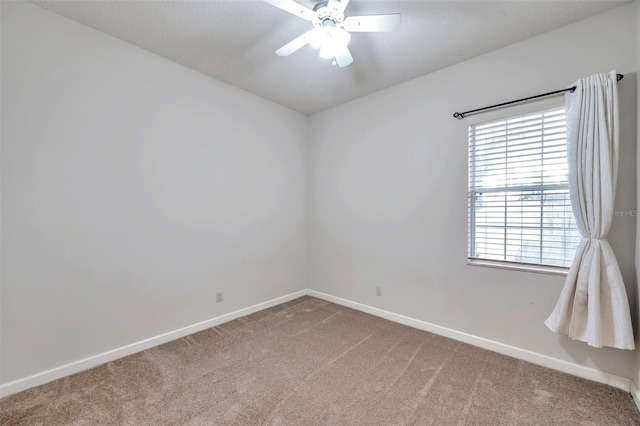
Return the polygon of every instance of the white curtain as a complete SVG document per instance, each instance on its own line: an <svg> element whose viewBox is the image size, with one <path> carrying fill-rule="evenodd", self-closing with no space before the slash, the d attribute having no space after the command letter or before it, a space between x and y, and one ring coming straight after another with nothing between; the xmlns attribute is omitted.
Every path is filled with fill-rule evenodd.
<svg viewBox="0 0 640 426"><path fill-rule="evenodd" d="M608 74L596 74L575 82L576 91L566 94L567 132L570 196L574 215L582 238L554 311L545 322L549 329L596 347L608 346L634 350L634 340L627 294L617 261L611 247L606 239L612 221L618 166L619 136L617 86L616 72L612 71Z"/></svg>

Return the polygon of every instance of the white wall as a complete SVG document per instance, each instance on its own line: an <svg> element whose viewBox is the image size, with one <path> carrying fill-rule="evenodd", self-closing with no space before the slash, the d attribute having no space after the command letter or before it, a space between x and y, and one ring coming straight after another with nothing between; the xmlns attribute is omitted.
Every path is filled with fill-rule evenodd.
<svg viewBox="0 0 640 426"><path fill-rule="evenodd" d="M36 373L306 288L306 221L307 121L306 117L27 3L2 2L2 316L1 383L5 383ZM215 304L215 292L224 291L225 302Z"/></svg>
<svg viewBox="0 0 640 426"><path fill-rule="evenodd" d="M636 209L635 159L636 131L636 7L635 3L577 23L311 116L310 173L310 288L477 336L631 378L639 352L592 348L550 332L542 323L552 311L562 286L564 277L467 266L467 125L452 118L453 113L561 88L588 74L615 69L627 75L620 83L622 139L620 173L616 210ZM635 284L634 259L635 220L630 217L615 217L610 236L631 295ZM383 297L375 296L375 286L382 286Z"/></svg>
<svg viewBox="0 0 640 426"><path fill-rule="evenodd" d="M636 281L637 287L635 293L636 319L634 326L636 331L636 347L640 349L640 273L637 271L640 271L640 215L638 215L636 225L636 252L635 250ZM636 20L637 30L635 39L636 43L636 52L637 68L640 72L640 4L636 2ZM640 389L640 354L636 357L635 370L635 374L630 377L635 381L636 389ZM637 104L638 108L637 115L637 141L640 142L640 90L637 90ZM637 200L640 201L640 173L637 173ZM637 170L640 170L640 148L637 151ZM635 207L640 209L640 202ZM640 401L640 394L636 396Z"/></svg>

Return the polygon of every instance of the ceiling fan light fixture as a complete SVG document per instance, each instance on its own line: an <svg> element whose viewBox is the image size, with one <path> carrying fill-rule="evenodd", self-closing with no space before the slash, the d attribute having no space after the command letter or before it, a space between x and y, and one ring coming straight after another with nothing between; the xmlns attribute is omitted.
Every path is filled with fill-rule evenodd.
<svg viewBox="0 0 640 426"><path fill-rule="evenodd" d="M324 46L320 48L319 55L322 58L326 59L330 59L335 58L335 55L336 49Z"/></svg>
<svg viewBox="0 0 640 426"><path fill-rule="evenodd" d="M337 52L345 48L349 43L351 39L351 36L348 32L341 28L332 27L328 27L320 45L320 57L330 59L335 57Z"/></svg>
<svg viewBox="0 0 640 426"><path fill-rule="evenodd" d="M324 41L326 37L326 32L321 28L316 28L310 33L309 38L309 45L314 48L318 49L324 45Z"/></svg>

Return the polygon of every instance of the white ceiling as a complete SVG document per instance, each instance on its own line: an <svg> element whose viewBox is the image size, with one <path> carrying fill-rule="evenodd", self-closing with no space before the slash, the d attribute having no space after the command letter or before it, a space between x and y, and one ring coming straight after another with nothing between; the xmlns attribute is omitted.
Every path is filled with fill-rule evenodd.
<svg viewBox="0 0 640 426"><path fill-rule="evenodd" d="M354 33L349 47L355 60L353 64L344 68L333 66L329 60L319 58L317 50L307 46L288 57L278 57L274 51L310 28L310 23L258 0L165 1L33 1L42 7L196 70L305 114L310 114L393 85L400 83L625 4L631 0L599 1L388 1L351 0L344 16L401 12L404 20L399 30L393 33ZM313 7L315 2L311 0L298 0L304 6Z"/></svg>

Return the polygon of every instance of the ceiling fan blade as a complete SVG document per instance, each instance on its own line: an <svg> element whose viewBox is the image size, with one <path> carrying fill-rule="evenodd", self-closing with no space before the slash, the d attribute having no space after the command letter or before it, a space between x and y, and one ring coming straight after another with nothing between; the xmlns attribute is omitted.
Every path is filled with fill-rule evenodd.
<svg viewBox="0 0 640 426"><path fill-rule="evenodd" d="M315 29L311 29L313 30L308 31L280 48L274 52L279 56L288 56L304 46L309 42L309 37L311 33L315 31Z"/></svg>
<svg viewBox="0 0 640 426"><path fill-rule="evenodd" d="M262 0L265 2L281 9L292 14L300 17L308 21L312 21L317 15L314 11L292 0Z"/></svg>
<svg viewBox="0 0 640 426"><path fill-rule="evenodd" d="M349 0L328 0L328 2L327 7L331 8L335 8L338 12L343 13L345 9L349 3Z"/></svg>
<svg viewBox="0 0 640 426"><path fill-rule="evenodd" d="M353 16L347 17L344 21L344 29L350 32L391 32L398 29L402 22L401 14L396 13L394 14L359 16Z"/></svg>
<svg viewBox="0 0 640 426"><path fill-rule="evenodd" d="M345 67L349 65L353 62L353 58L347 46L344 46L344 47L340 49L336 52L335 59L339 67Z"/></svg>

